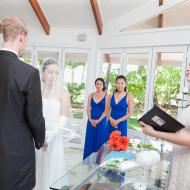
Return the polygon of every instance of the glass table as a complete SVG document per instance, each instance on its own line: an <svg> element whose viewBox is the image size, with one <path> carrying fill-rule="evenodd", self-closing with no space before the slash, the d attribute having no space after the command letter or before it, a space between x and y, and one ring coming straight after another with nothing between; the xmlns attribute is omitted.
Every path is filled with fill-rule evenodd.
<svg viewBox="0 0 190 190"><path fill-rule="evenodd" d="M100 148L98 152L90 155L86 160L82 161L76 165L69 171L54 182L50 187L50 189L55 190L120 190L164 190L167 182L168 171L169 165L168 152L161 152L161 160L158 164L151 167L144 167L139 165L131 169L127 170L123 172L118 172L108 169L103 168L99 165L105 160L105 158L110 152L105 144ZM138 150L130 149L126 150L132 154L136 154Z"/></svg>

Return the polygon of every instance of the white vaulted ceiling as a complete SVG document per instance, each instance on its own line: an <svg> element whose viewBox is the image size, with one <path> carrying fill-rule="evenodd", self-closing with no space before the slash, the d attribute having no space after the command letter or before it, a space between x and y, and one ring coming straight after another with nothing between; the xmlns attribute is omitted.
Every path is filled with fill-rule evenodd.
<svg viewBox="0 0 190 190"><path fill-rule="evenodd" d="M79 27L92 28L96 28L96 26L90 2L90 0L38 0L39 3L51 27ZM98 4L103 24L107 23L116 18L131 11L136 8L152 0L98 0ZM0 0L0 20L7 16L15 15L20 17L24 19L29 26L41 26L28 0Z"/></svg>
<svg viewBox="0 0 190 190"><path fill-rule="evenodd" d="M103 23L107 23L118 17L131 11L137 8L146 3L150 2L150 0L98 0L99 7L100 9L103 22Z"/></svg>

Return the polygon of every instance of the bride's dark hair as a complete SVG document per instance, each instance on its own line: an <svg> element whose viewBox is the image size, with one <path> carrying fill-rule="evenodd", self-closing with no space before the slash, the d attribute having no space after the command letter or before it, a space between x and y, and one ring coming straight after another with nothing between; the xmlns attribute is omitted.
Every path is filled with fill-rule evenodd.
<svg viewBox="0 0 190 190"><path fill-rule="evenodd" d="M43 73L47 68L48 66L53 64L58 65L57 61L56 60L52 58L49 58L47 59L43 62L42 67Z"/></svg>

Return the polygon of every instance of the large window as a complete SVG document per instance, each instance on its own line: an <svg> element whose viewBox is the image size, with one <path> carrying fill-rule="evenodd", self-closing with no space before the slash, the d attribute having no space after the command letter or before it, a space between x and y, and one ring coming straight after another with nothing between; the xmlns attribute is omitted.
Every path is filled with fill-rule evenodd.
<svg viewBox="0 0 190 190"><path fill-rule="evenodd" d="M144 108L146 92L146 85L148 69L149 59L149 54L147 53L129 53L131 54L127 54L127 59L126 72L125 70L127 81L128 90L131 94L132 93L134 100L134 111L133 115L129 120L129 127L135 129L139 127L139 124L137 120L142 114L144 112Z"/></svg>
<svg viewBox="0 0 190 190"><path fill-rule="evenodd" d="M38 51L37 49L37 59L35 63L35 65L40 71L41 69L41 68L43 61L49 58L52 58L56 60L59 65L61 53L58 51L52 52L51 50L47 51L47 50L42 51L44 50L40 50Z"/></svg>
<svg viewBox="0 0 190 190"><path fill-rule="evenodd" d="M28 64L32 65L33 63L33 53L32 55L33 52L31 48L31 50L27 49L27 51L26 49L21 58L23 62L24 61L27 65Z"/></svg>
<svg viewBox="0 0 190 190"><path fill-rule="evenodd" d="M88 54L86 53L65 53L64 72L64 84L65 86L68 90L69 91L72 108L73 120L73 125L74 129L80 137L81 138L76 138L72 140L72 144L73 143L81 144L82 140L83 120L84 115L83 114L85 98L86 75L87 70Z"/></svg>
<svg viewBox="0 0 190 190"><path fill-rule="evenodd" d="M120 70L121 64L120 65L121 59L121 54L117 53L107 53L102 55L103 57L102 70L101 77L103 77L105 79L106 85L108 89L108 92L113 92L115 88L115 80L116 76L120 74Z"/></svg>
<svg viewBox="0 0 190 190"><path fill-rule="evenodd" d="M177 117L178 109L176 99L176 97L180 90L181 74L181 69L183 61L183 53L173 53L157 52L157 58L155 72L154 89L154 93L153 102L158 105L167 112L175 117Z"/></svg>

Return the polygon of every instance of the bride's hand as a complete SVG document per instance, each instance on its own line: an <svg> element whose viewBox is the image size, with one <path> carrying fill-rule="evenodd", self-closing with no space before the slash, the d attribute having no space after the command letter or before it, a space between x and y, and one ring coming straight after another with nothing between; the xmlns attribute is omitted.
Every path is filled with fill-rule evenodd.
<svg viewBox="0 0 190 190"><path fill-rule="evenodd" d="M46 137L43 145L42 147L45 151L46 150L48 146L47 139Z"/></svg>

